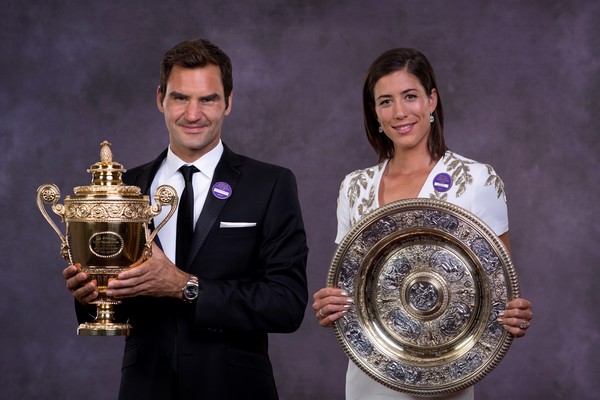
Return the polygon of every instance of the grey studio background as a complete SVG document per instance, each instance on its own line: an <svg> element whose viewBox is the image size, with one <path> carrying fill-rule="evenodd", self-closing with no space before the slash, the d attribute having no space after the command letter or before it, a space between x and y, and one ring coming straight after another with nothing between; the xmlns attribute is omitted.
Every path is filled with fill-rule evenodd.
<svg viewBox="0 0 600 400"><path fill-rule="evenodd" d="M0 287L0 397L6 399L115 399L118 389L123 338L77 337L72 301L61 274L65 264L59 254L59 240L35 206L35 192L40 183L57 183L64 199L76 186L89 184L88 166L99 160L100 141L111 140L115 160L130 168L156 157L167 144L166 128L154 102L160 59L168 48L184 39L206 37L228 52L234 64L234 110L225 122L223 140L237 152L291 168L297 176L310 249L308 272L310 295L324 285L334 246L336 196L343 175L355 169L370 166L377 161L364 136L360 100L363 75L374 58L389 47L415 47L427 54L437 74L446 114L446 139L451 149L465 156L492 164L503 178L508 192L511 242L523 296L534 301L535 318L526 338L517 340L499 366L476 386L477 399L597 399L600 351L599 284L600 235L598 111L600 107L599 3L595 0L467 1L332 1L328 0L202 1L106 1L102 2L6 0L2 2L0 65L1 220L2 224ZM330 330L319 327L309 306L301 330L291 335L271 335L271 353L281 399L342 399L347 358Z"/></svg>

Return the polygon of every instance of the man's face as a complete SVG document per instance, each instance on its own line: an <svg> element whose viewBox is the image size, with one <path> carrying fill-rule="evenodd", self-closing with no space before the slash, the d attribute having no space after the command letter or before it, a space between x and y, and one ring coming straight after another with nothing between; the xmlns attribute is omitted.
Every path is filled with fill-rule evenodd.
<svg viewBox="0 0 600 400"><path fill-rule="evenodd" d="M219 67L215 65L209 65L205 67L189 69L178 66L173 67L167 81L165 97L161 102L160 90L157 90L157 104L159 109L164 115L166 125L169 132L170 145L173 152L186 162L192 162L213 149L220 141L222 123L225 116L229 114L231 110L232 95L230 95L227 108L224 95L224 91Z"/></svg>

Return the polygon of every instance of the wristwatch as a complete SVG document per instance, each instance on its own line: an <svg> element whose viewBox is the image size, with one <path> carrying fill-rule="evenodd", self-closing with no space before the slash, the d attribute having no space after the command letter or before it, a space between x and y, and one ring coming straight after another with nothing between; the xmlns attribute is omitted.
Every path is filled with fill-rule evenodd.
<svg viewBox="0 0 600 400"><path fill-rule="evenodd" d="M199 292L199 282L197 277L193 275L190 275L190 278L182 289L183 297L183 301L190 303L197 299Z"/></svg>

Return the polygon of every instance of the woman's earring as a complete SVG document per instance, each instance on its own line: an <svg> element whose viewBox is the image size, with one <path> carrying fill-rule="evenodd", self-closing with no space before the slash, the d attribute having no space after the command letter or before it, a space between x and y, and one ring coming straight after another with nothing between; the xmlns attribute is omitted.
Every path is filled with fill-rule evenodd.
<svg viewBox="0 0 600 400"><path fill-rule="evenodd" d="M435 119L432 113L430 113L430 115L429 119L430 123L432 123L436 120Z"/></svg>
<svg viewBox="0 0 600 400"><path fill-rule="evenodd" d="M380 124L378 129L379 133L382 133L383 131L383 129L381 125Z"/></svg>

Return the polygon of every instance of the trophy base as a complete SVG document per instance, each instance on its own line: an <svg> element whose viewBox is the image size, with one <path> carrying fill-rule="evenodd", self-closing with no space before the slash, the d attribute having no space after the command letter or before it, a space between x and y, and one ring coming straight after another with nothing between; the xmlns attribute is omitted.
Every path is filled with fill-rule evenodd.
<svg viewBox="0 0 600 400"><path fill-rule="evenodd" d="M84 336L128 336L131 332L132 326L126 323L83 323L79 325L77 331L77 335Z"/></svg>

